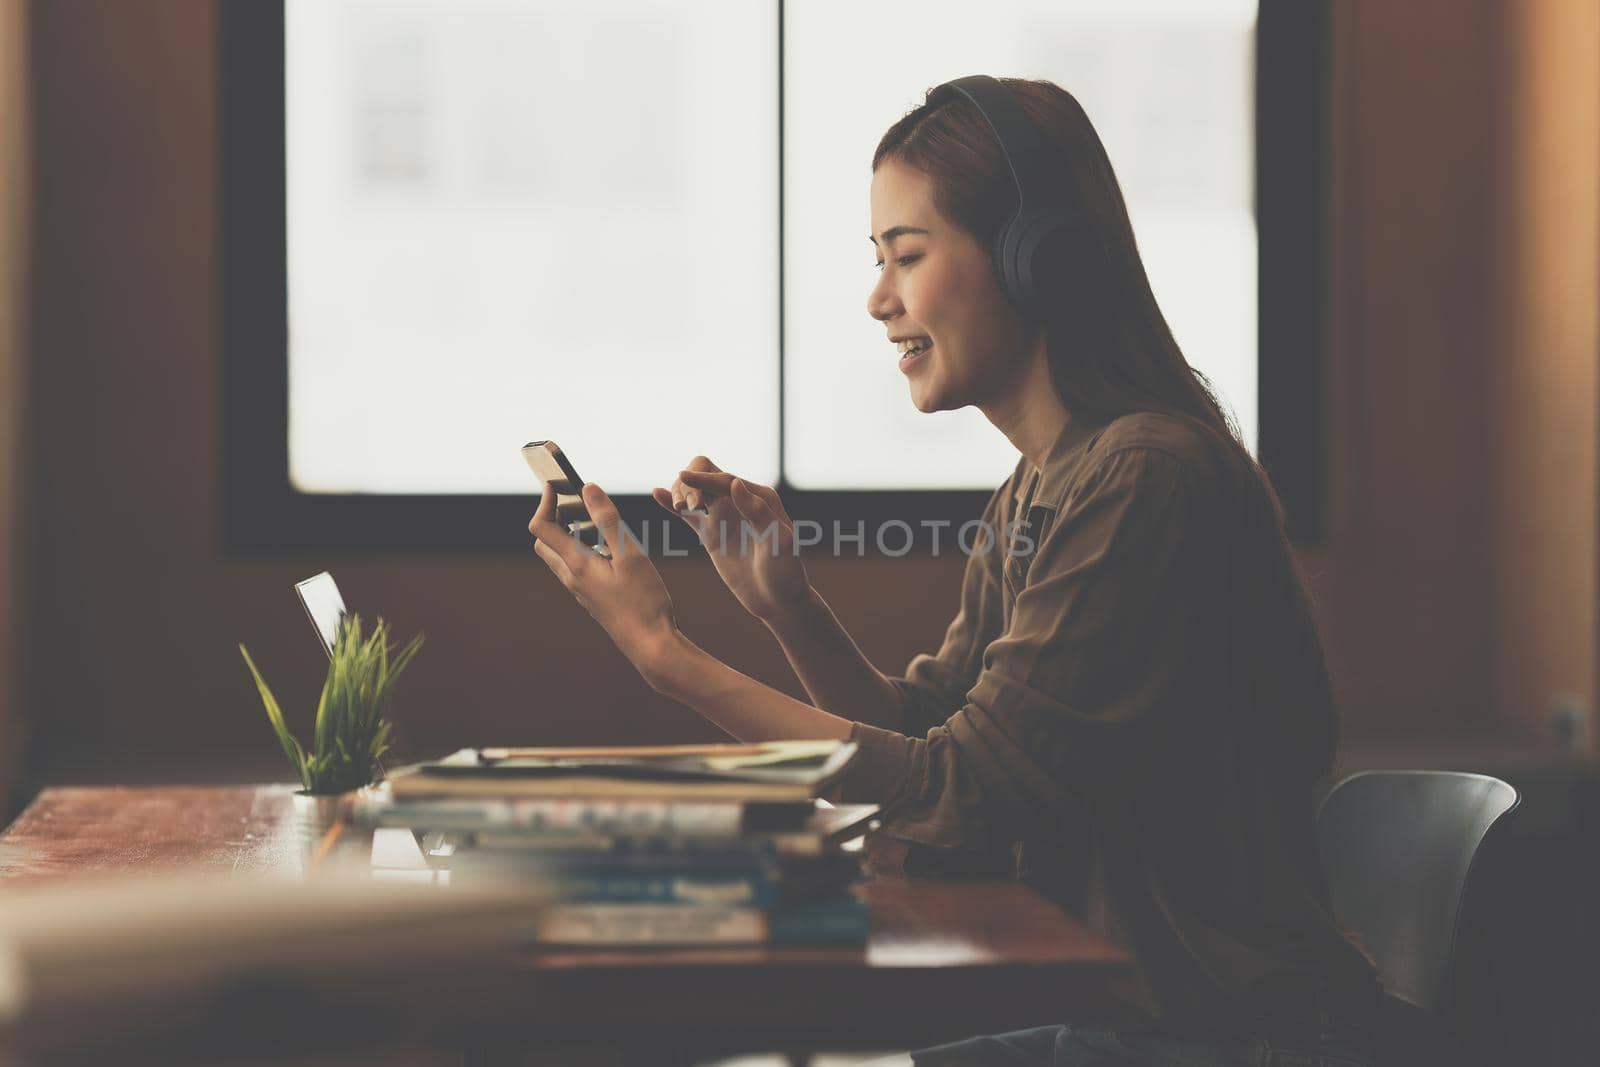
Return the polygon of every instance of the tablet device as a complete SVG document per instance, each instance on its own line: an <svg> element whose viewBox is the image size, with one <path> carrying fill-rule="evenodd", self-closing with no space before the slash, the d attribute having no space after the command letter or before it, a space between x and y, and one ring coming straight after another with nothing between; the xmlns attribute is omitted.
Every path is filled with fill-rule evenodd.
<svg viewBox="0 0 1600 1067"><path fill-rule="evenodd" d="M316 631L327 654L331 659L340 624L347 611L340 593L331 574L325 571L312 577L296 583L295 589Z"/></svg>

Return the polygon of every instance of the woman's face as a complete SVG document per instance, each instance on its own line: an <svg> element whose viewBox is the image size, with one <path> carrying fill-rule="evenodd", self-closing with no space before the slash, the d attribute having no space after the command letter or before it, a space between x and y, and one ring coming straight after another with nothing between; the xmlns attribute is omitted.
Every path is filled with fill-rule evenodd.
<svg viewBox="0 0 1600 1067"><path fill-rule="evenodd" d="M931 412L985 404L1003 396L1022 370L1025 347L1021 320L995 282L986 250L968 233L941 217L934 205L931 181L921 172L890 159L879 166L871 181L871 236L881 277L868 295L868 313L885 324L887 338L916 337L933 342L926 352L903 358L895 350L899 371L907 376L913 402L920 411Z"/></svg>

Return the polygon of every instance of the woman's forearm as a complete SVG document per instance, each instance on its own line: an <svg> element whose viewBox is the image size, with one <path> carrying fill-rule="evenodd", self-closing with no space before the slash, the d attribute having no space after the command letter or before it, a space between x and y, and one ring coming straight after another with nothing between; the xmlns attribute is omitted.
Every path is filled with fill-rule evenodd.
<svg viewBox="0 0 1600 1067"><path fill-rule="evenodd" d="M866 659L824 600L813 590L809 596L778 616L765 620L815 705L842 717L891 729L897 727L900 714L900 695L887 678Z"/></svg>
<svg viewBox="0 0 1600 1067"><path fill-rule="evenodd" d="M643 675L653 689L689 706L742 741L804 739L848 739L853 722L793 698L748 677L711 656L679 632L675 631L644 658Z"/></svg>

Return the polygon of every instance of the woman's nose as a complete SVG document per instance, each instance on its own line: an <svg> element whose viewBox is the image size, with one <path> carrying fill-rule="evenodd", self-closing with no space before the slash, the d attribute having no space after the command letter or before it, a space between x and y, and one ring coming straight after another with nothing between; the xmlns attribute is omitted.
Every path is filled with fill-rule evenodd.
<svg viewBox="0 0 1600 1067"><path fill-rule="evenodd" d="M874 319L886 322L896 314L898 302L891 288L887 284L885 279L881 277L868 294L867 313Z"/></svg>

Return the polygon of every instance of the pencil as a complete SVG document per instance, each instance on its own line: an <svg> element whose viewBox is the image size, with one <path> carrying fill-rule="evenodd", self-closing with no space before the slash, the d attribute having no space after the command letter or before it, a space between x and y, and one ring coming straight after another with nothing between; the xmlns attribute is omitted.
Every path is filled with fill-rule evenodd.
<svg viewBox="0 0 1600 1067"><path fill-rule="evenodd" d="M343 831L345 822L341 819L335 821L329 828L319 843L317 849L310 862L310 868L314 870L333 848L336 842Z"/></svg>

